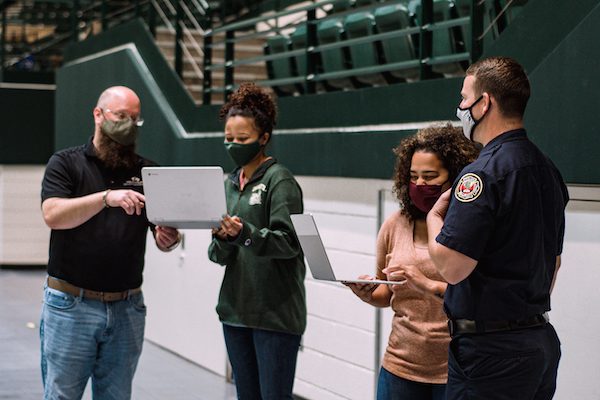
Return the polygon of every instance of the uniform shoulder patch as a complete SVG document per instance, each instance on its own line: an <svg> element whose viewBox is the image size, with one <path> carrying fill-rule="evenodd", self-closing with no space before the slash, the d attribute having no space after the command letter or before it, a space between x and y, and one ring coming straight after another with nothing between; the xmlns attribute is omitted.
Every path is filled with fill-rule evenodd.
<svg viewBox="0 0 600 400"><path fill-rule="evenodd" d="M483 182L481 178L476 174L472 173L467 173L461 177L457 185L455 190L454 195L456 199L462 202L469 202L473 201L479 197L483 191Z"/></svg>

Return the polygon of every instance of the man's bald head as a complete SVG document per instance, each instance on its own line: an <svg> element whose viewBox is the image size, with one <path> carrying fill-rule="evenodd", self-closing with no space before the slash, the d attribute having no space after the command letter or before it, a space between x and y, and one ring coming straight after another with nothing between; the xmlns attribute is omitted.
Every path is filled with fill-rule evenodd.
<svg viewBox="0 0 600 400"><path fill-rule="evenodd" d="M103 91L98 100L97 107L104 109L108 108L111 109L116 109L117 107L136 108L140 108L140 100L135 92L127 87L123 86L113 86Z"/></svg>

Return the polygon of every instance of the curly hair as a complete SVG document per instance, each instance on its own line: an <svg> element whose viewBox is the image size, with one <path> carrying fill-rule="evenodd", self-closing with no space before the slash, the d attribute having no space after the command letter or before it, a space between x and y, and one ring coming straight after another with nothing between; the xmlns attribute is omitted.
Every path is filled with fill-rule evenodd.
<svg viewBox="0 0 600 400"><path fill-rule="evenodd" d="M228 100L222 107L219 115L221 120L226 121L231 117L236 116L240 116L252 118L255 126L259 131L260 137L265 133L271 133L269 140L272 135L273 128L276 123L277 109L274 97L271 93L251 82L247 82L241 84L237 90L230 96Z"/></svg>
<svg viewBox="0 0 600 400"><path fill-rule="evenodd" d="M477 158L479 151L477 146L463 135L461 128L454 127L449 123L444 125L431 126L420 130L414 135L403 139L393 151L396 156L393 190L401 205L401 213L411 220L423 218L426 214L417 208L412 202L409 195L410 174L413 155L417 151L421 151L435 154L440 160L444 168L448 170L450 183L454 181L462 169Z"/></svg>

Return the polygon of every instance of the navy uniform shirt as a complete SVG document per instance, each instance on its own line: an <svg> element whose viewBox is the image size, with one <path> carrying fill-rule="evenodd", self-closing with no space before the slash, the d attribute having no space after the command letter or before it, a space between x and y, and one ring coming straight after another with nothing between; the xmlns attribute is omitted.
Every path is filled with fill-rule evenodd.
<svg viewBox="0 0 600 400"><path fill-rule="evenodd" d="M441 231L436 240L441 244L479 261L474 270L467 278L455 285L449 285L445 295L445 309L450 318L487 321L496 320L515 320L540 314L550 309L550 297L549 292L555 269L556 258L562 251L564 232L564 211L568 198L567 190L559 172L549 159L528 139L524 130L513 130L496 137L483 148L477 160L463 169L453 186L449 208Z"/></svg>
<svg viewBox="0 0 600 400"><path fill-rule="evenodd" d="M147 233L149 225L144 208L141 215L127 215L121 207L103 208L100 212L78 227L51 231L48 271L49 275L66 281L79 287L92 290L114 292L136 288L141 286ZM155 164L141 157L134 168L107 169L96 156L91 139L87 144L59 151L52 156L48 162L42 184L42 201L52 197L65 198L75 198L110 189L129 189L142 193L141 167Z"/></svg>

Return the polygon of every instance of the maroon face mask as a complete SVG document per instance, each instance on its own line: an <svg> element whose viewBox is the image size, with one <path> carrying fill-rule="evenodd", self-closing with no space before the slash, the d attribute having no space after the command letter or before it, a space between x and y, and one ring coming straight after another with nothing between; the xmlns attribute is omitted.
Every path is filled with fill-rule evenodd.
<svg viewBox="0 0 600 400"><path fill-rule="evenodd" d="M430 211L435 203L442 194L442 185L417 185L410 181L409 188L409 196L414 205L420 210L427 214Z"/></svg>

